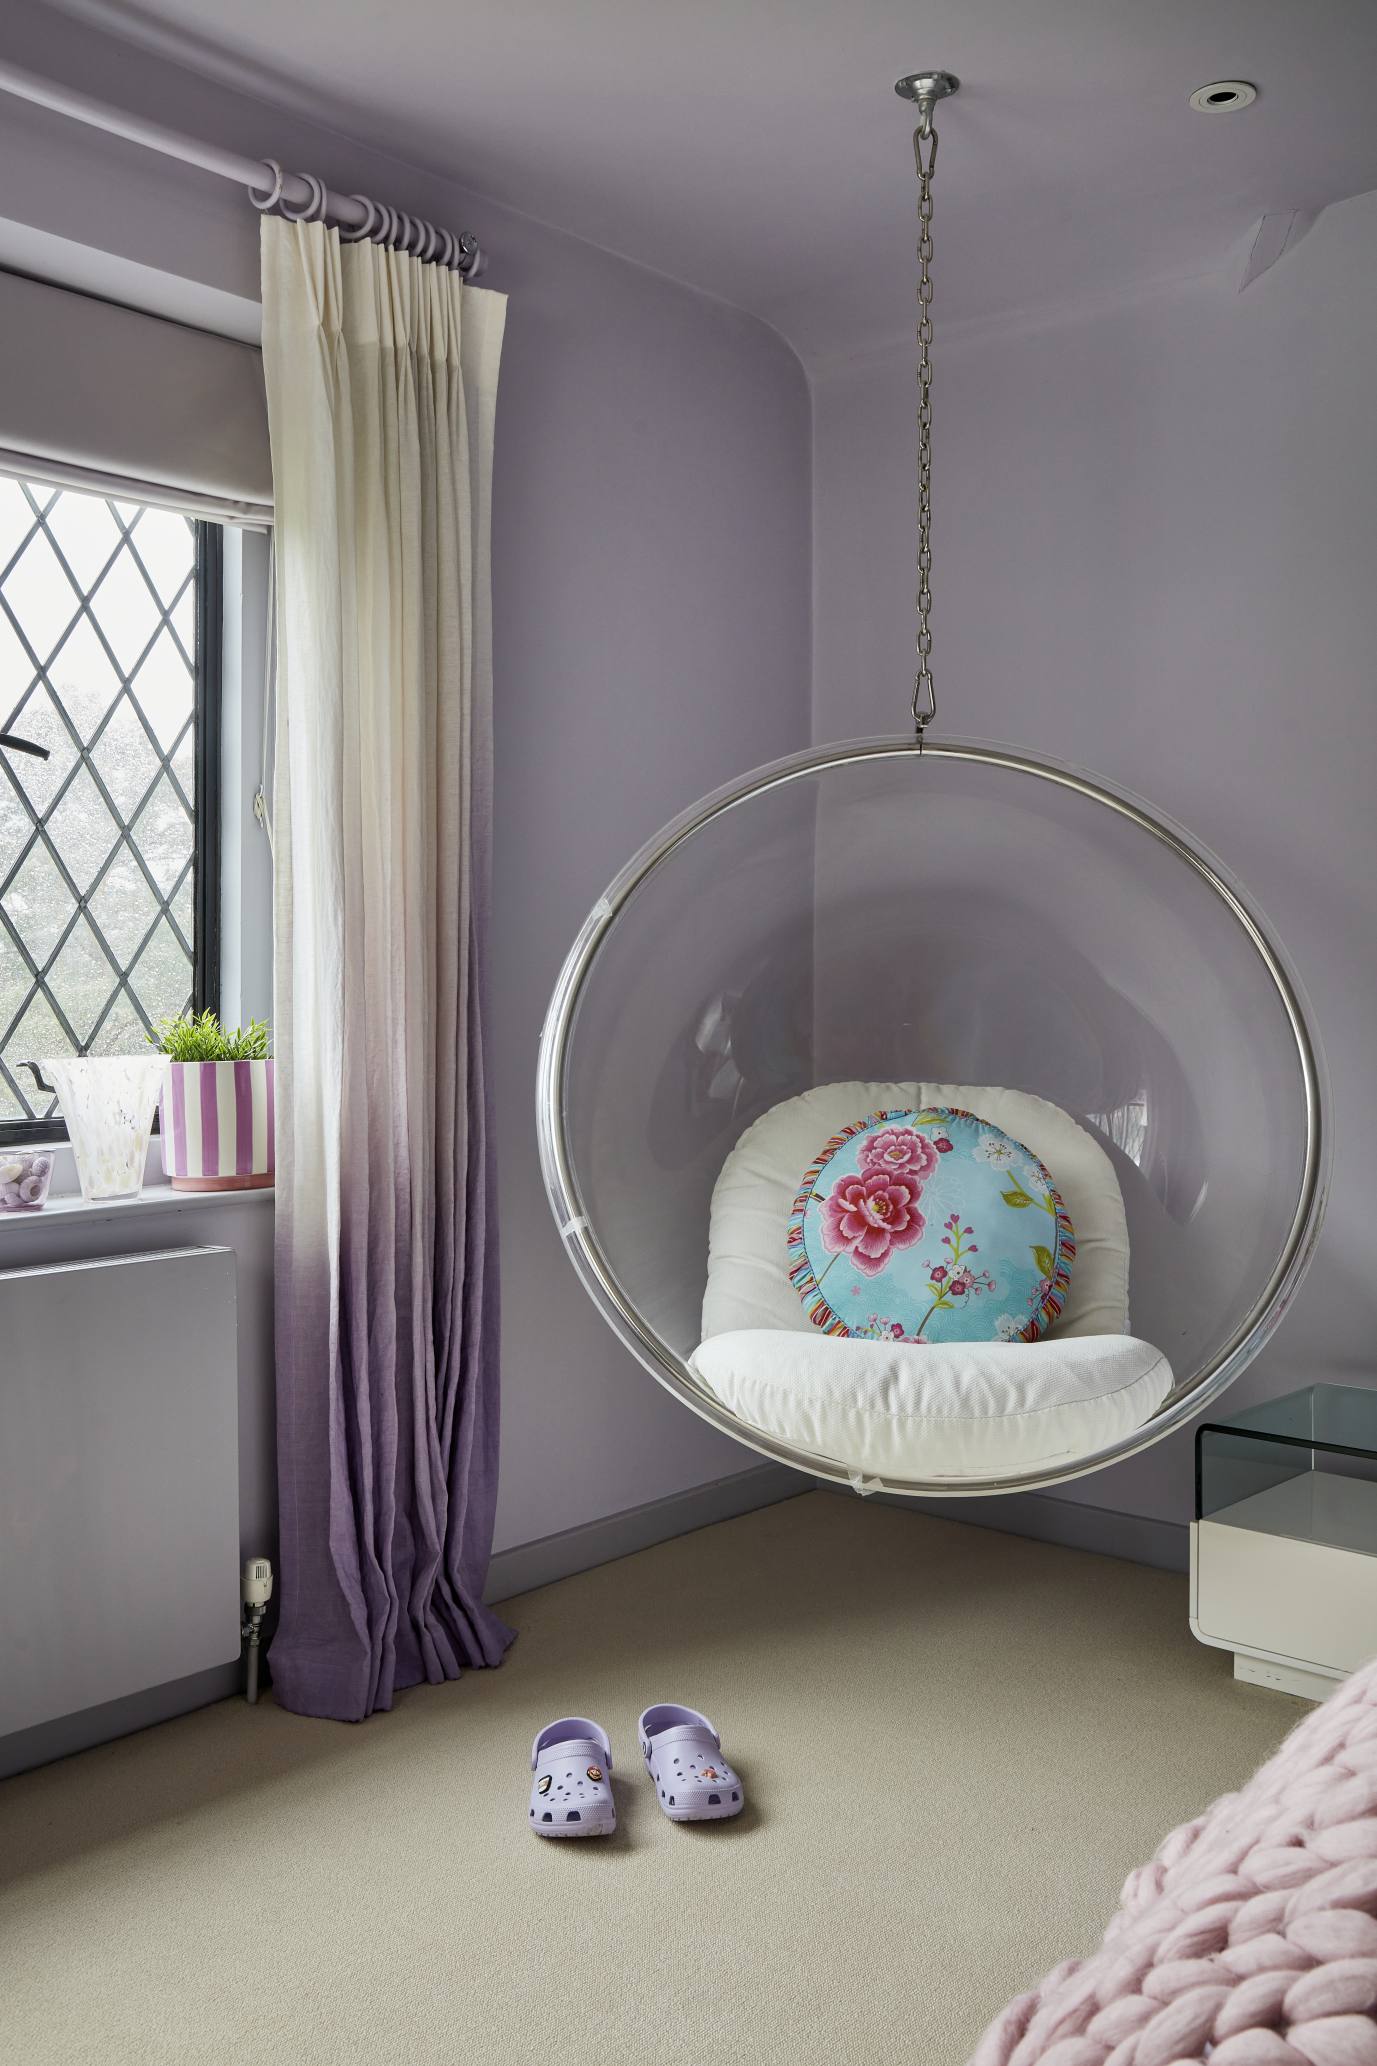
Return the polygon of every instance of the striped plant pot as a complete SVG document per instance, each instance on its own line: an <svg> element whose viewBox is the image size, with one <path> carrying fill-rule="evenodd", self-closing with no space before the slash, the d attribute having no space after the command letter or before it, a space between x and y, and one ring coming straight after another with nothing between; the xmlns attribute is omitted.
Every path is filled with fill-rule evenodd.
<svg viewBox="0 0 1377 2066"><path fill-rule="evenodd" d="M269 1059L205 1063L168 1062L160 1100L160 1132L163 1169L173 1188L195 1192L263 1188L274 1183L274 1063Z"/></svg>

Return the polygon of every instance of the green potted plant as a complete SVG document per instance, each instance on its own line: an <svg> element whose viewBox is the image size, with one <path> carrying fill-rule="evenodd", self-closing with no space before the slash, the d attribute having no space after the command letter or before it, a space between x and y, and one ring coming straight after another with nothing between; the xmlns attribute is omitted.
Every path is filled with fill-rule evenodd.
<svg viewBox="0 0 1377 2066"><path fill-rule="evenodd" d="M229 1032L213 1012L162 1018L148 1038L167 1061L160 1102L160 1130L163 1170L174 1189L202 1192L264 1188L274 1183L274 1065L269 1053L269 1027L260 1019Z"/></svg>

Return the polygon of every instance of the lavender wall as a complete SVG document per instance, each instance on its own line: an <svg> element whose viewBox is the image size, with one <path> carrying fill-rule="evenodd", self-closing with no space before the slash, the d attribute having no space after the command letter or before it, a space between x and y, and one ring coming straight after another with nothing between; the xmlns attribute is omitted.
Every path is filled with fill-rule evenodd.
<svg viewBox="0 0 1377 2066"><path fill-rule="evenodd" d="M1238 1403L1321 1377L1372 1381L1371 1191L1377 1151L1371 1031L1377 1011L1377 759L1371 735L1377 647L1377 423L1371 374L1377 325L1377 194L1333 207L1292 254L1240 296L1226 275L1091 313L940 338L937 385L935 666L944 727L1060 755L1130 784L1196 831L1239 873L1286 940L1318 1015L1333 1074L1337 1146L1329 1221L1313 1270L1286 1323L1231 1397ZM909 346L819 376L815 386L815 735L820 739L900 729L911 685L913 548L912 356ZM1186 1519L1193 1495L1189 1439L1183 1436L1064 1492L1130 1514Z"/></svg>
<svg viewBox="0 0 1377 2066"><path fill-rule="evenodd" d="M545 1203L533 1142L533 1089L537 1034L558 967L587 911L618 868L669 816L742 769L807 742L810 671L808 394L801 370L785 346L758 324L600 254L524 225L519 238L499 228L502 282L512 294L502 376L494 532L498 773L494 936L501 1214L504 1249L504 1431L498 1545L519 1542L752 1465L757 1459L696 1421L629 1362L575 1283Z"/></svg>
<svg viewBox="0 0 1377 2066"><path fill-rule="evenodd" d="M810 680L809 398L801 368L787 345L757 321L618 258L20 0L6 19L7 55L66 82L248 152L263 152L478 235L493 257L486 283L510 296L498 421L495 492L496 876L492 1018L505 1275L503 1472L497 1546L515 1545L754 1466L756 1459L685 1414L634 1367L584 1299L561 1251L540 1187L533 1115L534 1062L543 1008L568 940L612 873L664 819L741 768L807 742ZM257 288L256 216L235 188L16 103L5 102L0 150L0 252L55 277L242 332ZM270 1396L271 1372L261 1357L250 1376L251 1412ZM179 1239L221 1238L193 1227L184 1214Z"/></svg>

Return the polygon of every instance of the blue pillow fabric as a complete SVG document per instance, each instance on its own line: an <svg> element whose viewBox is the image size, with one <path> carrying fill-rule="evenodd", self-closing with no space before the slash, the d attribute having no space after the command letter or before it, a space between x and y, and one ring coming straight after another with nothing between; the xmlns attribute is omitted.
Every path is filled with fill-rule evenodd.
<svg viewBox="0 0 1377 2066"><path fill-rule="evenodd" d="M945 1109L872 1113L832 1136L805 1173L788 1224L789 1275L814 1325L831 1334L916 1343L1037 1340L1062 1311L1076 1246L1070 1220L1048 1170L1023 1144L973 1114Z"/></svg>

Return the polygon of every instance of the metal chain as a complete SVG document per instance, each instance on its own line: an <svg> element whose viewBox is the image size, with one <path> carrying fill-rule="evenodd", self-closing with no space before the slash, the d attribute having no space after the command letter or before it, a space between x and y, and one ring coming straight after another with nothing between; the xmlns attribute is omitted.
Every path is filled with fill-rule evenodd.
<svg viewBox="0 0 1377 2066"><path fill-rule="evenodd" d="M932 119L933 101L925 98L919 102L920 120L914 135L914 153L919 192L917 367L918 403L917 593L916 598L918 667L914 685L912 713L920 750L927 727L936 715L936 701L930 664L931 646L931 433L932 255L932 181L938 141Z"/></svg>

